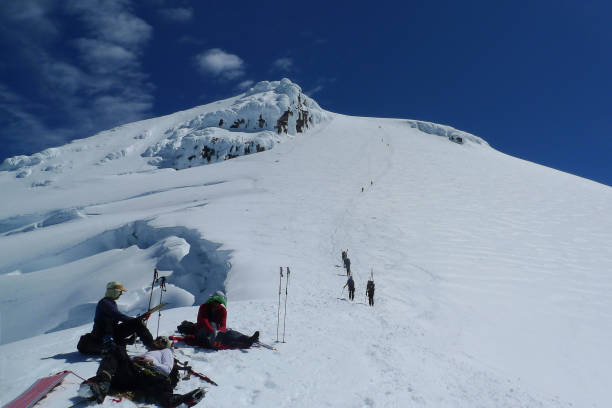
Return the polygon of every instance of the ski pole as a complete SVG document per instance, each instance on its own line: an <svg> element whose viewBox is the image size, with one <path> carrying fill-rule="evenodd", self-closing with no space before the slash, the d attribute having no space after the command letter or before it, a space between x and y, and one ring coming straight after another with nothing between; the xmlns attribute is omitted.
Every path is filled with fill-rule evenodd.
<svg viewBox="0 0 612 408"><path fill-rule="evenodd" d="M288 287L290 272L290 270L288 266L286 268L287 272L286 289L285 305L284 316L283 338L283 341L281 342L285 343L285 333L286 321L287 307Z"/></svg>
<svg viewBox="0 0 612 408"><path fill-rule="evenodd" d="M166 277L164 276L160 278L159 277L160 283L160 298L159 303L161 306L163 293L164 292L166 291ZM159 334L159 330L161 315L161 308L158 312L158 320L156 338Z"/></svg>
<svg viewBox="0 0 612 408"><path fill-rule="evenodd" d="M158 277L158 272L157 268L154 268L154 272L152 284L151 289L150 297L148 306L147 310L150 310L151 308L152 299L155 282L157 281ZM148 321L147 321L145 325L148 324Z"/></svg>
<svg viewBox="0 0 612 408"><path fill-rule="evenodd" d="M195 375L201 379L213 385L217 386L219 385L207 376L201 373L197 372L190 368L190 372L194 375Z"/></svg>
<svg viewBox="0 0 612 408"><path fill-rule="evenodd" d="M192 374L205 381L216 386L218 386L219 385L215 382L209 377L201 373L194 371L192 367L188 365L188 361L182 362L178 360L176 360L177 364L177 369L186 371L188 375Z"/></svg>
<svg viewBox="0 0 612 408"><path fill-rule="evenodd" d="M283 273L283 268L281 265L280 269L279 284L279 298L277 314L277 338L276 342L279 342L279 334L280 314L280 309L281 293L281 289Z"/></svg>

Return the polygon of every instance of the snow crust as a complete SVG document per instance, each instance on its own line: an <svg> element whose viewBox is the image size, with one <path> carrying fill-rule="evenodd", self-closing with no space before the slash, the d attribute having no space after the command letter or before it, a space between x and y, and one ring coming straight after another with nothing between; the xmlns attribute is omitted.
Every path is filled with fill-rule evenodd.
<svg viewBox="0 0 612 408"><path fill-rule="evenodd" d="M147 309L154 266L169 280L163 298L171 307L161 313L159 334L170 335L182 320L195 320L199 303L220 288L228 293L228 326L249 334L260 329L262 341L275 342L280 266L290 266L287 306L286 343L277 343L278 352L264 350L209 352L179 345L174 353L217 381L201 405L271 407L354 406L479 407L609 407L612 403L609 393L612 329L612 276L612 192L609 187L505 155L489 147L485 140L449 127L420 121L351 117L325 112L305 131L221 127L216 119L258 118L263 106L272 118L300 102L311 112L319 106L301 98L299 86L284 81L259 83L243 95L162 117L125 125L39 154L6 159L0 172L0 317L0 404L6 404L38 378L69 368L85 378L94 374L99 360L76 353L77 338L91 329L93 311L109 280L119 280L130 290L118 301L121 311L134 315ZM192 162L185 155L207 144L229 154L254 142L267 149L230 160ZM65 407L74 403L79 380L68 380L45 400L45 407ZM347 300L340 252L348 248L357 288L355 303ZM376 305L371 309L365 300L365 283L372 272L376 283ZM179 383L179 393L202 385L196 378ZM133 403L106 401L102 406L131 407ZM142 345L129 346L130 355L144 351ZM149 322L150 330L157 331L156 315ZM452 137L462 137L463 145L451 142ZM159 302L160 292L156 287L152 299Z"/></svg>

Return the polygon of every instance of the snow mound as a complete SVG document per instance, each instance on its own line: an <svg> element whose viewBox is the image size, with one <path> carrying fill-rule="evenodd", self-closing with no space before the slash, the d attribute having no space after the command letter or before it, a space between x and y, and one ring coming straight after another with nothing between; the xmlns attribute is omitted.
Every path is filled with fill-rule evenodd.
<svg viewBox="0 0 612 408"><path fill-rule="evenodd" d="M148 163L161 167L170 167L179 169L216 162L269 149L289 136L301 133L329 119L330 115L326 112L313 100L304 94L299 86L285 78L280 81L263 81L258 83L237 99L227 109L204 113L167 131L168 137L147 149L142 157L155 157Z"/></svg>
<svg viewBox="0 0 612 408"><path fill-rule="evenodd" d="M30 156L21 155L8 158L3 161L0 165L0 171L12 171L20 169L26 167L30 167L41 163L45 160L59 156L61 154L61 150L57 148L50 148L38 153L34 154Z"/></svg>
<svg viewBox="0 0 612 408"><path fill-rule="evenodd" d="M238 132L231 132L225 129L217 128L206 128L201 130L179 129L169 138L149 148L143 153L143 157L154 157L148 163L163 168L171 168L180 169L227 160L239 156L272 149L274 144L281 142L282 136L270 131L265 131L256 133Z"/></svg>
<svg viewBox="0 0 612 408"><path fill-rule="evenodd" d="M472 134L458 130L450 126L437 124L436 123L414 120L408 120L407 123L411 128L415 128L424 133L446 137L453 141L463 140L464 141L468 140L469 141L481 145L489 146L485 140Z"/></svg>

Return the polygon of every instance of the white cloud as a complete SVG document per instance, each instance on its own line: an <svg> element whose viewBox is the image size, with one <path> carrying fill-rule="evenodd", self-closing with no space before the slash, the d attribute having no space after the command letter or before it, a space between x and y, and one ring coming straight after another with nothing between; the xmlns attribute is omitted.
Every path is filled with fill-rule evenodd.
<svg viewBox="0 0 612 408"><path fill-rule="evenodd" d="M278 70L285 71L287 72L292 70L293 66L293 60L285 57L286 58L280 58L273 62L273 68L274 68Z"/></svg>
<svg viewBox="0 0 612 408"><path fill-rule="evenodd" d="M14 23L19 25L21 30L38 35L40 40L47 40L56 37L59 33L57 26L49 16L54 6L51 2L42 2L39 0L21 0L19 1L7 1L0 3L0 20L4 23Z"/></svg>
<svg viewBox="0 0 612 408"><path fill-rule="evenodd" d="M152 36L152 27L144 21L130 12L130 1L126 0L73 0L66 4L67 10L77 16L84 21L95 38L117 44L131 49L136 50L143 46Z"/></svg>
<svg viewBox="0 0 612 408"><path fill-rule="evenodd" d="M172 22L186 22L192 20L194 13L192 8L166 8L158 10L158 13L165 19Z"/></svg>
<svg viewBox="0 0 612 408"><path fill-rule="evenodd" d="M198 66L203 73L213 75L213 76L228 80L235 79L244 75L244 63L242 59L236 55L227 53L219 48L213 48L196 56L196 62Z"/></svg>
<svg viewBox="0 0 612 408"><path fill-rule="evenodd" d="M92 72L103 73L110 73L114 71L116 74L118 70L133 68L137 70L138 59L136 54L119 45L114 44L104 41L93 39L82 38L75 41L75 45L81 52L81 58Z"/></svg>
<svg viewBox="0 0 612 408"><path fill-rule="evenodd" d="M243 91L249 89L254 83L254 81L252 80L246 80L239 83L236 88Z"/></svg>
<svg viewBox="0 0 612 408"><path fill-rule="evenodd" d="M28 94L13 85L0 86L0 126L7 141L4 151L13 154L32 153L54 145L62 144L74 138L85 137L104 129L140 119L149 114L153 106L153 86L143 69L141 60L145 46L152 37L153 28L134 13L134 0L65 0L61 2L42 0L21 0L0 3L0 20L5 24L3 33L10 42L13 59L2 61L13 66L26 66L34 84ZM58 41L73 46L78 53L78 59L65 57L68 53L56 53ZM67 27L71 24L78 24L82 38L65 37L70 31L56 29ZM60 15L65 20L57 20Z"/></svg>

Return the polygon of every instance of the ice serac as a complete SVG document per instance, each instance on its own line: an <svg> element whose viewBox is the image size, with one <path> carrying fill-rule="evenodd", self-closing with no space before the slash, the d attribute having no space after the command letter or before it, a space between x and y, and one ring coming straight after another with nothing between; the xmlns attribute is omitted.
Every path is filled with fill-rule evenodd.
<svg viewBox="0 0 612 408"><path fill-rule="evenodd" d="M280 81L261 81L237 98L227 109L203 113L167 131L167 137L144 152L143 157L152 157L150 163L160 167L170 167L179 169L211 163L271 149L275 144L300 133L304 133L329 118L329 114L324 111L315 101L304 94L299 86L285 78Z"/></svg>

